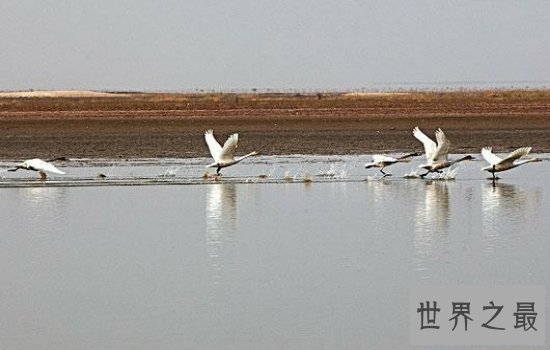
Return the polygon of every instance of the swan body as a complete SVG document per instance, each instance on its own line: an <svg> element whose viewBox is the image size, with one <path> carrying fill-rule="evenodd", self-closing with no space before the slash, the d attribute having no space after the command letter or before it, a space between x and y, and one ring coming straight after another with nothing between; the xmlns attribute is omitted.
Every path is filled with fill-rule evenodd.
<svg viewBox="0 0 550 350"><path fill-rule="evenodd" d="M417 126L413 130L413 136L423 144L427 161L428 163L418 166L428 171L424 174L420 174L420 177L424 177L430 173L435 172L441 173L442 170L462 161L476 159L470 155L454 160L449 160L448 156L450 149L451 143L442 130L438 128L435 133L437 143L424 134Z"/></svg>
<svg viewBox="0 0 550 350"><path fill-rule="evenodd" d="M207 168L212 167L217 167L217 174L220 175L221 168L227 167L235 164L251 156L257 155L259 153L255 151L240 157L235 157L234 153L238 145L238 135L237 133L230 135L222 147L214 137L213 130L206 130L204 136L204 137L210 152L214 160L214 162L206 166Z"/></svg>
<svg viewBox="0 0 550 350"><path fill-rule="evenodd" d="M531 147L524 147L517 149L509 154L505 158L501 158L494 154L491 147L484 147L481 151L481 153L484 158L490 165L481 169L483 171L487 171L493 174L493 180L497 180L496 179L495 173L508 170L527 163L534 162L539 162L543 159L535 158L520 160L518 160L522 157L528 155L531 150Z"/></svg>
<svg viewBox="0 0 550 350"><path fill-rule="evenodd" d="M365 164L365 168L369 168L373 167L380 168L380 172L385 176L391 176L391 174L384 172L383 169L388 166L400 162L409 162L412 157L419 156L419 153L412 153L396 158L378 154L372 156L372 162Z"/></svg>
<svg viewBox="0 0 550 350"><path fill-rule="evenodd" d="M23 162L17 165L12 169L7 170L13 172L21 169L35 171L39 172L42 180L45 180L47 177L46 172L57 174L67 174L57 168L52 164L40 159L36 158L34 159L30 159Z"/></svg>

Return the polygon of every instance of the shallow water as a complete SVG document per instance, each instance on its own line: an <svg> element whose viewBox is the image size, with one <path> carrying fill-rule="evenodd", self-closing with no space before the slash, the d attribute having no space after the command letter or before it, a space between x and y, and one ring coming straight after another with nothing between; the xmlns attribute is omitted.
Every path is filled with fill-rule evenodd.
<svg viewBox="0 0 550 350"><path fill-rule="evenodd" d="M378 170L362 168L368 156L324 157L289 157L263 157L225 170L221 180L200 178L206 159L167 161L143 160L135 162L84 162L64 167L68 174L43 182L34 179L36 174L4 173L0 210L3 224L0 234L0 260L3 267L0 288L0 338L4 348L61 349L140 349L163 348L222 349L339 348L409 348L408 307L409 288L417 284L456 285L547 285L550 281L550 240L548 236L550 200L550 162L529 164L504 174L494 187L479 170L483 162L464 163L453 182L398 178L420 162L390 168L396 176L384 179L372 176ZM95 173L110 171L109 178L129 179L139 185L156 178L175 163L182 167L172 176L188 186L161 184L154 186L109 186L117 183L94 179ZM68 187L63 185L86 178L101 185L96 187ZM306 172L312 181L303 181Z"/></svg>

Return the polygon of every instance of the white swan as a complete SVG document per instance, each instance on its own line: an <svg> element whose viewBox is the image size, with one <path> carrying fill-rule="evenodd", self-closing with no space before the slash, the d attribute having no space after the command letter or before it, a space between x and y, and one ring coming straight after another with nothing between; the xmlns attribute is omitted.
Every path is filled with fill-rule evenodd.
<svg viewBox="0 0 550 350"><path fill-rule="evenodd" d="M476 159L472 156L468 155L457 160L449 161L448 156L451 144L442 130L438 128L435 133L437 144L420 130L417 125L413 130L413 136L423 143L426 155L427 163L418 167L427 170L427 173L418 175L422 178L432 172L436 172L441 173L443 169L447 168L454 164L467 160Z"/></svg>
<svg viewBox="0 0 550 350"><path fill-rule="evenodd" d="M45 180L47 177L46 172L58 174L67 174L60 170L53 165L43 160L39 159L29 159L15 166L16 167L8 170L9 171L14 172L20 169L35 171L39 172L42 180ZM62 160L66 160L66 158L57 158L49 161Z"/></svg>
<svg viewBox="0 0 550 350"><path fill-rule="evenodd" d="M223 147L216 141L213 134L213 130L206 130L204 136L204 137L210 152L214 160L214 163L207 165L207 168L212 167L217 167L217 174L221 176L220 172L221 168L227 167L235 164L251 156L257 155L259 153L255 151L240 157L234 157L234 153L237 147L238 143L238 134L236 133L229 136Z"/></svg>
<svg viewBox="0 0 550 350"><path fill-rule="evenodd" d="M384 168L390 165L400 162L410 162L411 158L416 156L420 156L420 153L411 153L397 158L386 156L378 154L372 156L372 162L365 164L365 168L369 168L374 167L380 168L380 172L382 173L384 177L393 175L383 171Z"/></svg>
<svg viewBox="0 0 550 350"><path fill-rule="evenodd" d="M497 156L493 153L491 147L485 147L481 149L481 154L490 165L486 167L482 168L482 171L487 171L493 174L493 182L497 179L494 173L508 170L527 163L534 162L539 162L543 160L539 158L533 158L521 160L516 162L519 158L528 155L531 150L531 147L524 147L517 149L511 153L503 159Z"/></svg>

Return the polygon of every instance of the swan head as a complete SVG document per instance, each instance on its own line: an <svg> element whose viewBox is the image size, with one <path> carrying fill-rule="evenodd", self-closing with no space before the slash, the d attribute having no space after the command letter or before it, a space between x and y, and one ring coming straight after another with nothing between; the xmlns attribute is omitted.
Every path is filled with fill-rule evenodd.
<svg viewBox="0 0 550 350"><path fill-rule="evenodd" d="M463 160L473 160L477 159L473 156L471 155L467 155L462 158L460 159Z"/></svg>

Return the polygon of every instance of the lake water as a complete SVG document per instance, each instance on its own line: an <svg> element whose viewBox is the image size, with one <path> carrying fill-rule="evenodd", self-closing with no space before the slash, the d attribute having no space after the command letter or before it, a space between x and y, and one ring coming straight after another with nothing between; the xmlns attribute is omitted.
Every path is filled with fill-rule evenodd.
<svg viewBox="0 0 550 350"><path fill-rule="evenodd" d="M2 227L0 234L0 336L2 349L362 349L409 348L409 289L415 285L548 285L550 278L550 215L550 162L526 165L503 174L495 187L479 169L485 164L479 161L462 164L454 181L409 179L399 177L417 166L421 160L387 169L396 175L382 180L375 169L363 169L369 156L295 156L291 157L260 157L224 170L222 179L201 179L207 160L74 161L64 168L68 174L40 182L34 173L2 173L0 204ZM106 180L94 178L97 173L107 174Z"/></svg>

